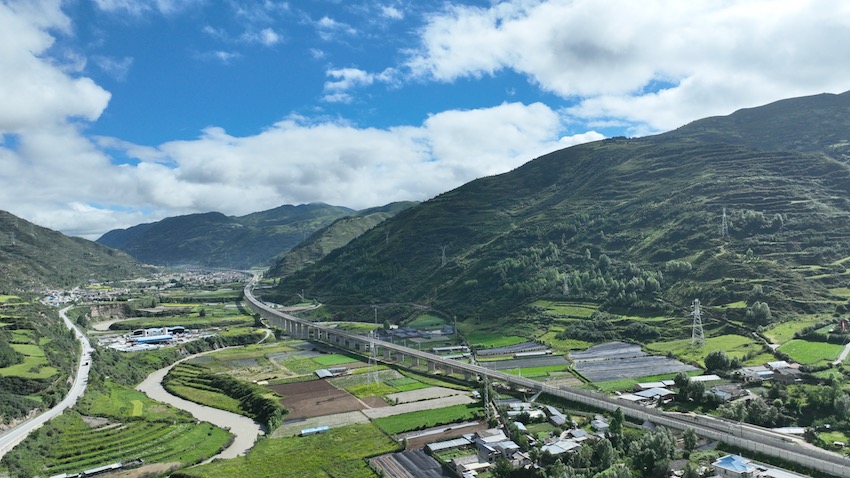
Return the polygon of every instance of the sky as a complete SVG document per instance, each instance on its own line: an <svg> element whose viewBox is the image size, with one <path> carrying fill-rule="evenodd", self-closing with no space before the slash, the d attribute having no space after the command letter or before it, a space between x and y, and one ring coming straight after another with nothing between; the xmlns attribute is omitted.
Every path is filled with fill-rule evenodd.
<svg viewBox="0 0 850 478"><path fill-rule="evenodd" d="M507 172L536 157L569 146L612 136L643 136L670 130L702 117L721 115L785 98L850 90L850 2L839 0L552 0L467 1L389 0L0 0L0 208L37 224L93 240L108 231L177 215L213 211L238 216L283 205L319 202L361 209L400 200L426 200L477 178Z"/></svg>

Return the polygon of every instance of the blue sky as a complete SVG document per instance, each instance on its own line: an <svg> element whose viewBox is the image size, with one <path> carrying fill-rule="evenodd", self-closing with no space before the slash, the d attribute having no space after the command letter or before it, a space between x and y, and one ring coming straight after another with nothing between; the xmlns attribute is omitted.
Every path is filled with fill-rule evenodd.
<svg viewBox="0 0 850 478"><path fill-rule="evenodd" d="M524 0L447 2L399 0L331 1L207 0L0 0L0 209L72 235L94 238L109 230L181 214L216 210L236 216L281 205L320 201L358 209L399 200L425 200L478 177L505 172L547 152L612 135L638 136L665 131L702 117L723 114L788 97L850 90L850 3L839 1L766 0L736 1Z"/></svg>

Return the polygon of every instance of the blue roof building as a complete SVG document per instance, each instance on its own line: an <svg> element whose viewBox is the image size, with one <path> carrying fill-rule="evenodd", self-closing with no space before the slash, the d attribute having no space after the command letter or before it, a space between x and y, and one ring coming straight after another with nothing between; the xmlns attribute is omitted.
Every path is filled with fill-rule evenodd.
<svg viewBox="0 0 850 478"><path fill-rule="evenodd" d="M750 478L756 476L756 467L747 459L737 455L728 455L719 459L713 463L715 470L716 476L727 478Z"/></svg>

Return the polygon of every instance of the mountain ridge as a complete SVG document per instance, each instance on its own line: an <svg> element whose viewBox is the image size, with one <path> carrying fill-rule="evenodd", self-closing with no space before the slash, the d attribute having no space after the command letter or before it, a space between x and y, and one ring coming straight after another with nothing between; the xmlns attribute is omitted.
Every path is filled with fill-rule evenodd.
<svg viewBox="0 0 850 478"><path fill-rule="evenodd" d="M81 238L64 236L64 234L34 224L5 211L0 211L0 291L22 291L29 292L48 287L78 286L90 280L104 280L128 278L142 273L142 268L127 254Z"/></svg>
<svg viewBox="0 0 850 478"><path fill-rule="evenodd" d="M742 300L752 303L753 284L765 280L765 298L780 315L835 307L829 290L840 277L808 280L806 266L837 270L831 263L850 256L850 168L833 146L850 139L850 115L841 116L850 94L793 99L697 122L667 133L639 139L616 138L575 146L539 157L505 174L478 179L440 195L381 224L315 264L292 275L269 298L290 303L301 289L325 303L345 305L390 302L421 302L471 319L517 313L538 299L591 300L611 308L673 311L697 297L715 306ZM771 118L777 109L789 112L770 121L786 130L802 131L795 136L782 135L773 148L762 146L770 127L739 120L743 117ZM818 117L839 117L841 122L830 127L830 135L807 140L805 124ZM727 208L730 237L721 237L722 208ZM736 130L738 139L723 133ZM394 231L387 242L385 228Z"/></svg>

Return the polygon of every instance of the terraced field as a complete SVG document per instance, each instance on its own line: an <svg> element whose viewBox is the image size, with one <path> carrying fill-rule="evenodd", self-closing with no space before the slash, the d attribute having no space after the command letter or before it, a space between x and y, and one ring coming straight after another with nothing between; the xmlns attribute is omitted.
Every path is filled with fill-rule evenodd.
<svg viewBox="0 0 850 478"><path fill-rule="evenodd" d="M47 429L45 433L50 446L40 448L44 455L40 457L44 465L45 476L78 472L103 465L140 458L147 463L181 463L185 465L199 462L213 455L226 446L230 439L230 434L205 422L198 424L193 420L142 420L126 421L98 420L96 425L90 425L76 412L68 412L57 419L57 423Z"/></svg>

